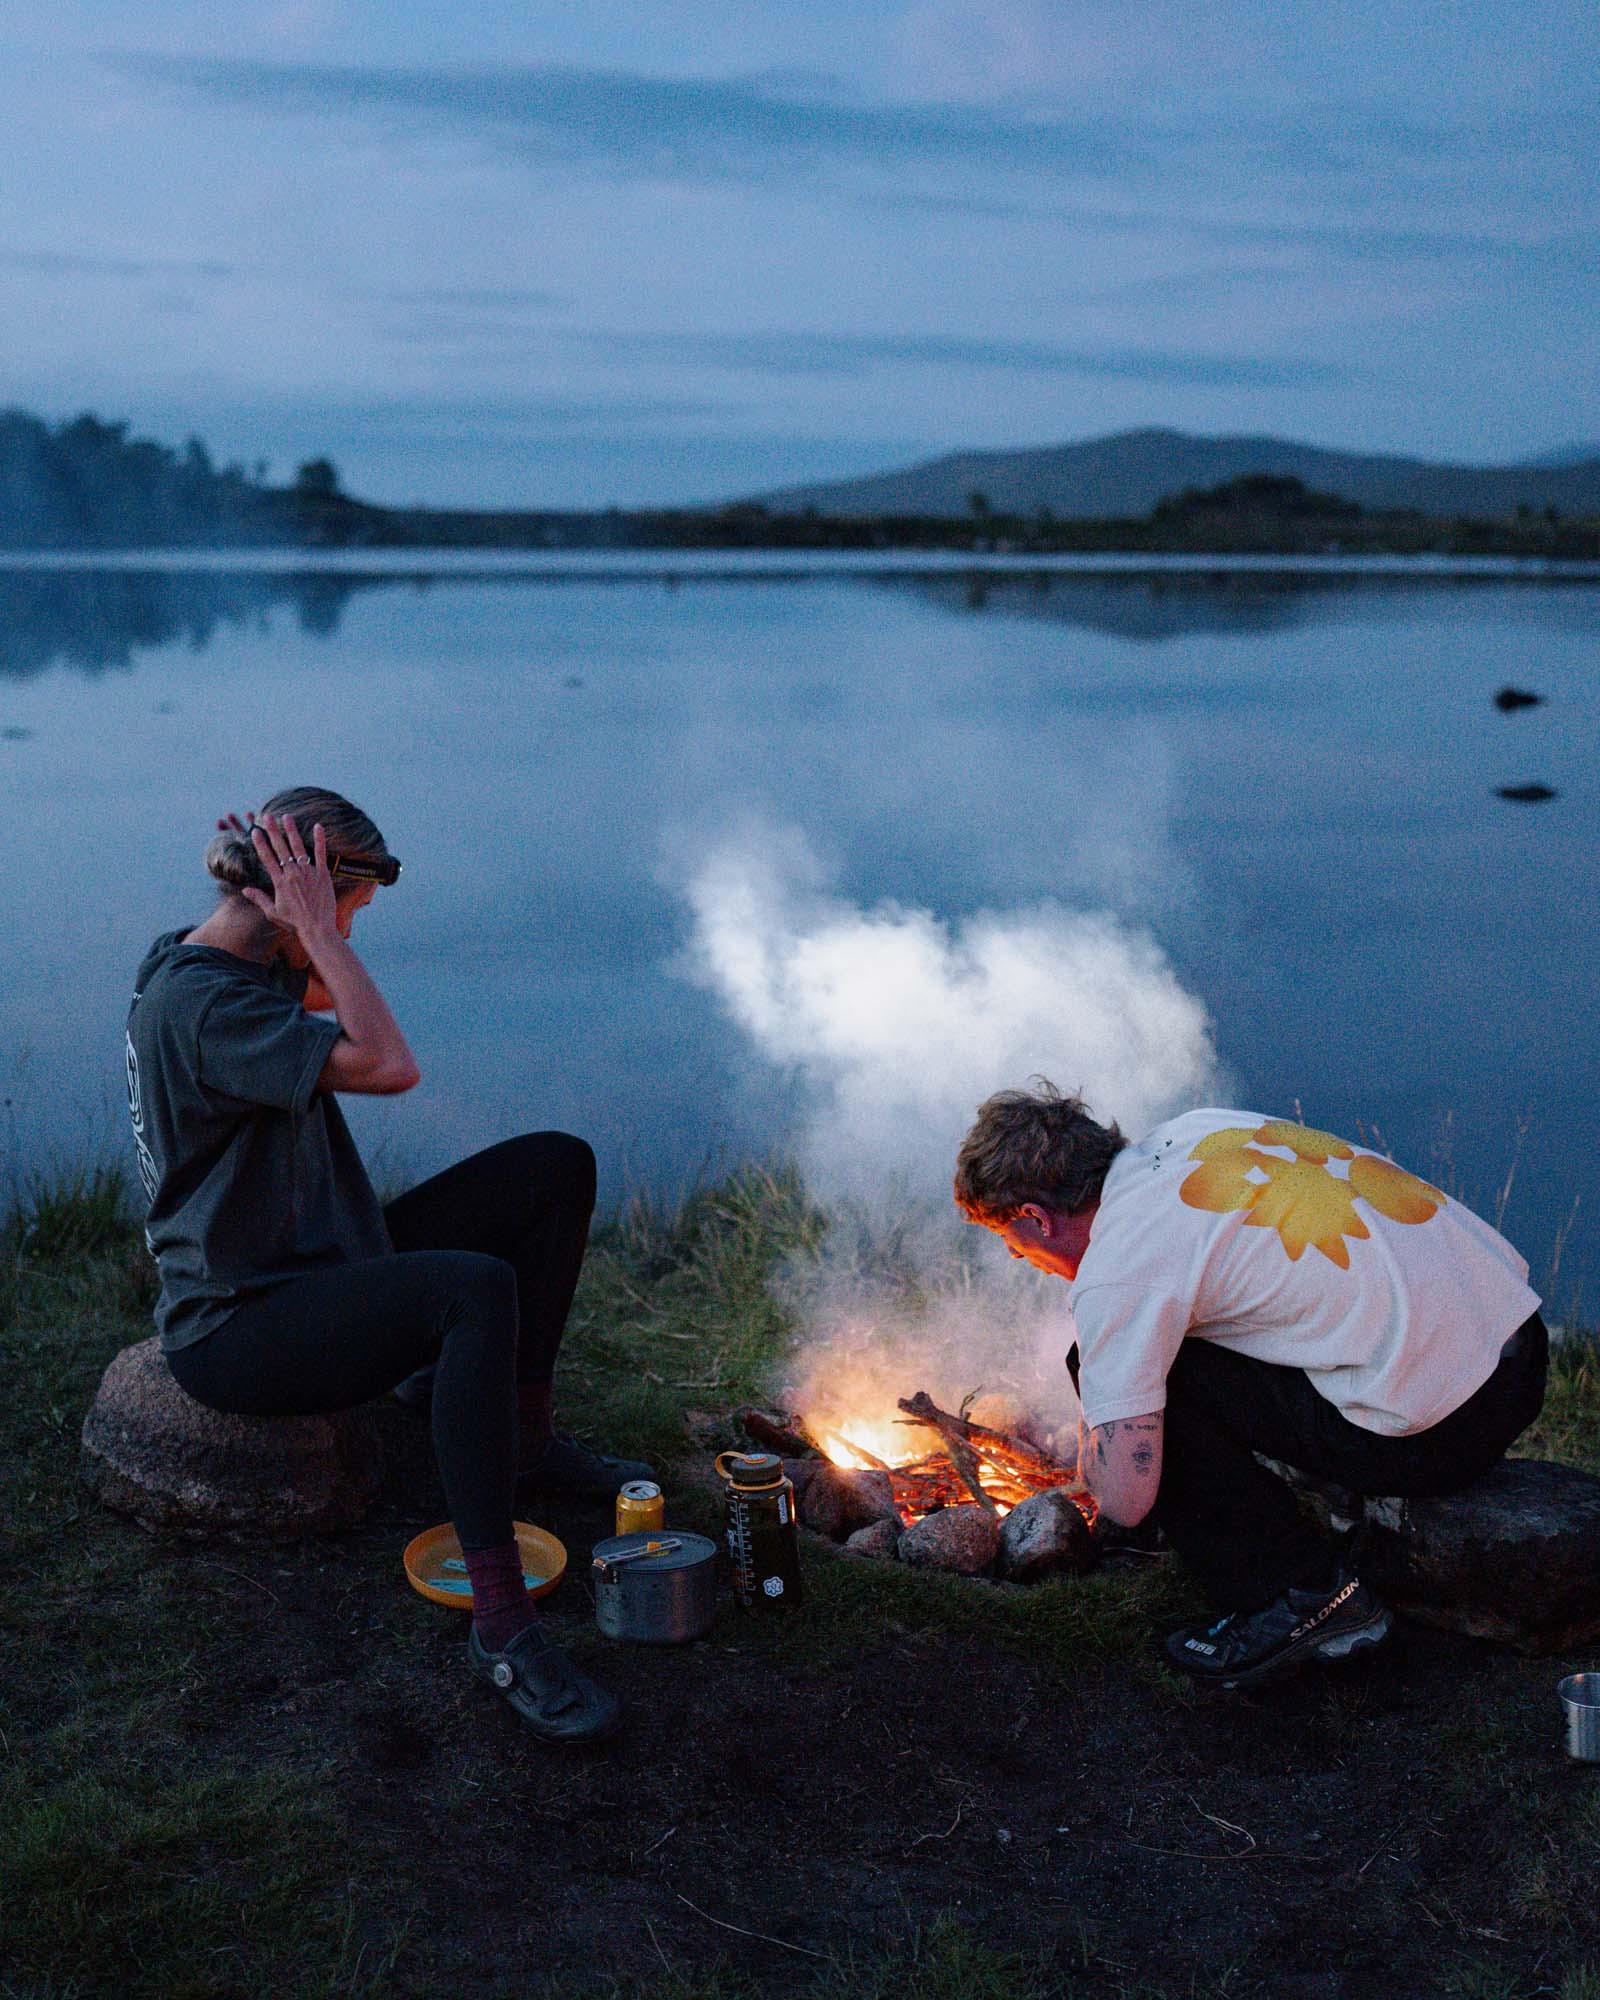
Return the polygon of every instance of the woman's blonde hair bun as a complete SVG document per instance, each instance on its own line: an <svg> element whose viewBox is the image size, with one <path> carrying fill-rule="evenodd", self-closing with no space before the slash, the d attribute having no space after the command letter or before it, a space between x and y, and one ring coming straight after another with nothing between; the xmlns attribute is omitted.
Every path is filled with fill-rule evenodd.
<svg viewBox="0 0 1600 2000"><path fill-rule="evenodd" d="M323 825L328 855L375 860L390 858L381 832L366 814L338 793L322 787L301 786L279 791L265 802L256 816L293 816L309 853L315 824ZM216 834L205 847L205 868L226 894L250 887L269 891L271 883L250 835L229 829Z"/></svg>
<svg viewBox="0 0 1600 2000"><path fill-rule="evenodd" d="M249 836L231 830L218 833L207 845L204 858L207 871L224 889L238 891L248 886L263 890L270 888L269 879Z"/></svg>

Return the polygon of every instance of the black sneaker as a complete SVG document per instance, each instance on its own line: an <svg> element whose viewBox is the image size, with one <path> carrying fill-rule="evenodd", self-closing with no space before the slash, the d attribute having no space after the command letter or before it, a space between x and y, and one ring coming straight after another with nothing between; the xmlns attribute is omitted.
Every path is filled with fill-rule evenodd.
<svg viewBox="0 0 1600 2000"><path fill-rule="evenodd" d="M632 1481L654 1481L657 1473L649 1464L598 1452L570 1435L555 1432L518 1471L517 1491L560 1497L614 1500L621 1486Z"/></svg>
<svg viewBox="0 0 1600 2000"><path fill-rule="evenodd" d="M496 1653L485 1648L474 1629L469 1637L468 1658L472 1672L489 1683L533 1733L548 1743L569 1744L597 1741L611 1734L620 1722L621 1708L617 1699L580 1672L533 1622Z"/></svg>
<svg viewBox="0 0 1600 2000"><path fill-rule="evenodd" d="M1201 1682L1230 1690L1250 1685L1313 1660L1331 1663L1374 1648L1387 1639L1393 1618L1379 1597L1342 1567L1331 1592L1291 1588L1256 1612L1229 1614L1208 1627L1185 1628L1170 1635L1164 1644L1168 1660Z"/></svg>

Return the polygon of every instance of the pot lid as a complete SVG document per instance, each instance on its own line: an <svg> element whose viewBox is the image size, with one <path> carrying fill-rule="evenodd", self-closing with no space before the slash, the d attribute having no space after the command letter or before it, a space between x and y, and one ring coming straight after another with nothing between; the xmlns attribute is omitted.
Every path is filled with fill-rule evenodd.
<svg viewBox="0 0 1600 2000"><path fill-rule="evenodd" d="M630 1572L654 1574L697 1566L716 1557L718 1545L706 1536L678 1529L637 1531L602 1539L593 1546L594 1567L612 1564L619 1555L628 1554L629 1559L610 1569L609 1574L619 1578ZM678 1545L655 1553L632 1555L631 1551L642 1549L652 1542L669 1542Z"/></svg>

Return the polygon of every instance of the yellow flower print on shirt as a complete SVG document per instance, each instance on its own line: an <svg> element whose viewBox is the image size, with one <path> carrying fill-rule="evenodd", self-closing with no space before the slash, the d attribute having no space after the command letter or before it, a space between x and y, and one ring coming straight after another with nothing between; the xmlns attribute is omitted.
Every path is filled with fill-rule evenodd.
<svg viewBox="0 0 1600 2000"><path fill-rule="evenodd" d="M1188 1206L1213 1212L1245 1211L1245 1226L1277 1229L1289 1259L1296 1262L1309 1245L1344 1270L1350 1267L1345 1239L1366 1240L1371 1233L1354 1206L1358 1198L1392 1221L1414 1225L1429 1220L1445 1202L1444 1194L1380 1156L1361 1154L1335 1135L1283 1121L1270 1121L1256 1128L1225 1128L1198 1142L1189 1157L1202 1163L1183 1181L1179 1195ZM1351 1162L1345 1176L1334 1175L1330 1160ZM1258 1150L1262 1145L1288 1150L1291 1160Z"/></svg>

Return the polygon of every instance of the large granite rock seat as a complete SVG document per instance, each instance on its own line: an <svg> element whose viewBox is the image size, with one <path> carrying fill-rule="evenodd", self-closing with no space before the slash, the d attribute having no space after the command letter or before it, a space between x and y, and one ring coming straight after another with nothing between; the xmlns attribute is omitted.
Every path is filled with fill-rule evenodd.
<svg viewBox="0 0 1600 2000"><path fill-rule="evenodd" d="M215 1412L187 1395L173 1378L155 1337L123 1350L112 1360L82 1428L82 1479L102 1503L153 1530L174 1531L192 1538L287 1540L349 1528L364 1518L378 1495L381 1479L378 1424L371 1406L324 1416L244 1417Z"/></svg>
<svg viewBox="0 0 1600 2000"><path fill-rule="evenodd" d="M1459 1493L1435 1498L1361 1498L1306 1480L1284 1465L1273 1465L1333 1528L1358 1527L1360 1572L1395 1609L1424 1623L1496 1641L1528 1654L1576 1651L1600 1639L1600 1479L1569 1466L1533 1459L1510 1459Z"/></svg>

